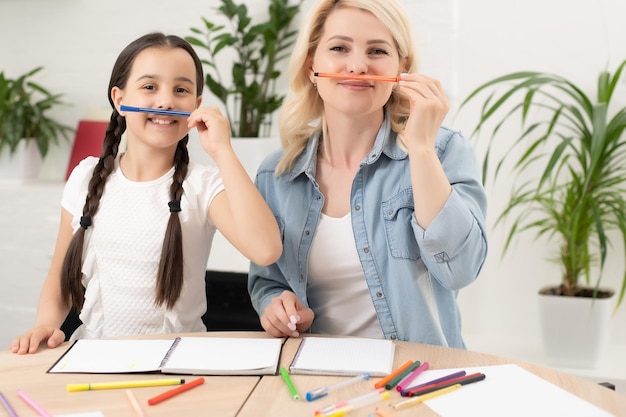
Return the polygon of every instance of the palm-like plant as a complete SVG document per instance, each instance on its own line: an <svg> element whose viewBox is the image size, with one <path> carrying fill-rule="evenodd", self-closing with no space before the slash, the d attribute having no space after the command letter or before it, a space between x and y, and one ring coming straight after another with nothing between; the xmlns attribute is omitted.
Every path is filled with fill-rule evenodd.
<svg viewBox="0 0 626 417"><path fill-rule="evenodd" d="M584 294L585 290L593 297L601 297L600 285L612 237L611 231L618 231L626 252L626 113L626 106L611 112L610 105L626 63L625 59L613 74L603 70L598 77L597 99L593 102L582 89L567 79L553 73L533 72L516 72L493 79L479 86L461 103L461 109L481 93L489 93L482 105L480 119L472 135L476 136L487 123L491 121L489 145L483 164L483 180L488 180L492 159L496 162L492 177L497 177L507 160L513 162L513 174L527 177L531 173L537 174L515 186L507 205L496 220L496 225L512 216L513 220L509 229L504 250L505 254L515 234L534 229L537 237L544 236L559 241L560 255L554 259L562 265L563 275L559 289L552 289L552 293L572 296ZM522 131L502 155L495 157L490 150L505 123L521 115ZM626 289L626 269L625 265L616 308L622 303ZM596 279L591 280L591 266L597 266L599 270ZM498 87L504 87L504 92L498 92Z"/></svg>

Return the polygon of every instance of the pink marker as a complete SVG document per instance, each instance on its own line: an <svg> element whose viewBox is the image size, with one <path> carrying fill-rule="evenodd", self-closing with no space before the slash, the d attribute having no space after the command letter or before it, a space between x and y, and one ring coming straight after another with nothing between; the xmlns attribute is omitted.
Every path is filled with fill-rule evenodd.
<svg viewBox="0 0 626 417"><path fill-rule="evenodd" d="M397 391L400 392L408 387L411 382L420 374L429 367L429 363L425 361L417 368L411 373L404 378L396 387Z"/></svg>

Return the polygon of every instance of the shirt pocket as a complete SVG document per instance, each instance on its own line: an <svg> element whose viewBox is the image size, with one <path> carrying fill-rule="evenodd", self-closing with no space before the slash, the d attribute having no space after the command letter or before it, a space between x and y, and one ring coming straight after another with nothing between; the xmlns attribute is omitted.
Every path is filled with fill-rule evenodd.
<svg viewBox="0 0 626 417"><path fill-rule="evenodd" d="M420 259L419 249L412 225L412 221L414 213L414 205L412 189L408 188L401 191L390 198L382 202L382 211L385 227L386 237L390 252L393 257L414 260Z"/></svg>

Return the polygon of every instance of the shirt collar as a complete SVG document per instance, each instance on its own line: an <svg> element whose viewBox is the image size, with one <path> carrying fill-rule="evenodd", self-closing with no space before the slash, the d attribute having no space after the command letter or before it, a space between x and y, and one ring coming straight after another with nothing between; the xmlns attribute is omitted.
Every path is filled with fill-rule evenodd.
<svg viewBox="0 0 626 417"><path fill-rule="evenodd" d="M388 114L385 111L385 117L377 134L373 148L369 153L364 162L369 165L375 163L380 157L382 153L391 159L399 160L408 157L407 153L399 145L397 139L397 132L391 131L391 125ZM317 159L317 151L321 134L321 130L313 133L304 151L296 161L289 177L289 182L303 173L313 180L315 178Z"/></svg>

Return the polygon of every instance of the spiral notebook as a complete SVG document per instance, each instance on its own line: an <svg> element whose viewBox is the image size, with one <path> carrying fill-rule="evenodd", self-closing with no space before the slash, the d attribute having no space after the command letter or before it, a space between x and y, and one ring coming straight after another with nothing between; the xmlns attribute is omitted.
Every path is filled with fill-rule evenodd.
<svg viewBox="0 0 626 417"><path fill-rule="evenodd" d="M384 376L392 373L395 346L391 340L352 337L348 338L305 337L301 342L295 357L290 367L290 372L294 374L339 375L357 375L368 372L371 376Z"/></svg>
<svg viewBox="0 0 626 417"><path fill-rule="evenodd" d="M99 339L95 340L85 339L76 340L48 371L48 373L92 373L105 374L128 373L155 373L209 375L269 375L276 374L283 340L275 338L224 338L202 337L179 337L175 339Z"/></svg>

